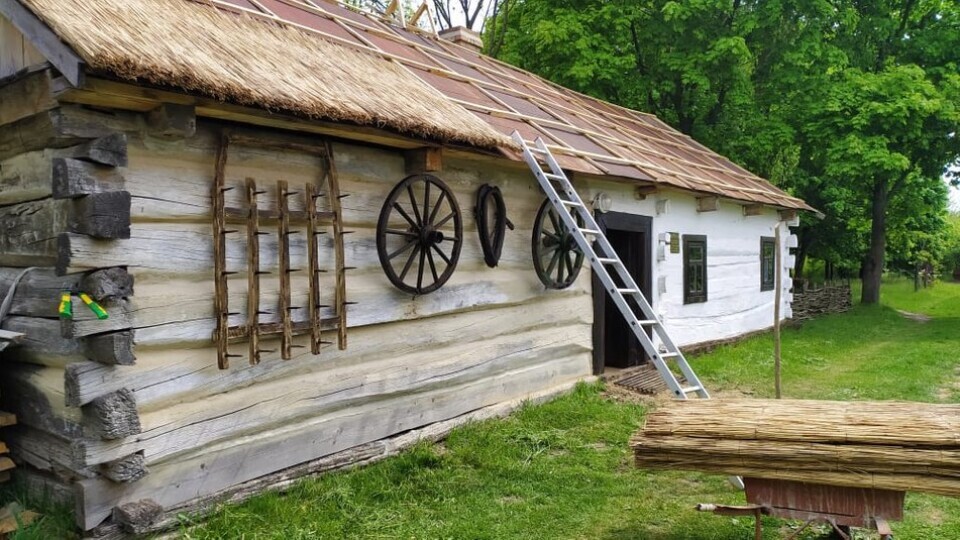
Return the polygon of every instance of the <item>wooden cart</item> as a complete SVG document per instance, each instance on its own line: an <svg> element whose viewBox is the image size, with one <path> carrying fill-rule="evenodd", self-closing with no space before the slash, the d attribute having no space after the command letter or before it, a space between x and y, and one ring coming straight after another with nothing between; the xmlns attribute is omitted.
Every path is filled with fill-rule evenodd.
<svg viewBox="0 0 960 540"><path fill-rule="evenodd" d="M839 538L850 540L849 527L861 527L876 530L881 540L889 540L893 536L888 522L902 519L905 492L901 491L846 487L790 481L753 478L743 478L748 505L737 506L706 504L698 505L697 509L727 516L752 516L756 518L755 539L760 540L762 536L762 515L804 520L805 524L789 536L787 540L797 537L801 532L814 523L829 523Z"/></svg>

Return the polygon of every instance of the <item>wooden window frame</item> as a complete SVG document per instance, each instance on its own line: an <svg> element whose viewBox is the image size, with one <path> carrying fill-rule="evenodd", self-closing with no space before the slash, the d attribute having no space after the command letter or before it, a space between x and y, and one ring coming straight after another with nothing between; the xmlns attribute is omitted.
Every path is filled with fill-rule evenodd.
<svg viewBox="0 0 960 540"><path fill-rule="evenodd" d="M770 291L774 290L776 281L776 243L774 237L761 237L760 242L760 291ZM772 259L768 261L763 252L768 244L773 252ZM767 272L766 272L768 263L771 269L769 282L765 279Z"/></svg>
<svg viewBox="0 0 960 540"><path fill-rule="evenodd" d="M684 304L703 303L707 302L708 298L708 260L707 237L704 235L683 235L682 239L683 255L683 298ZM694 292L690 290L691 281L690 270L690 248L692 244L702 244L703 251L702 272L703 288L702 292Z"/></svg>

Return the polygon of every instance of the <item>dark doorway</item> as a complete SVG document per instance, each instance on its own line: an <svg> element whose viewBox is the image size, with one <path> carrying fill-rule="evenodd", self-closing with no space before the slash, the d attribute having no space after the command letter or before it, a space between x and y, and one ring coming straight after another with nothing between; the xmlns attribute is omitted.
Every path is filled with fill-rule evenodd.
<svg viewBox="0 0 960 540"><path fill-rule="evenodd" d="M639 365L647 359L645 353L600 281L595 275L593 279L594 303L594 370L596 374L602 373L605 367L625 368ZM651 229L652 217L614 212L597 215L597 221L604 233L647 299L651 299L652 279L651 257L652 246Z"/></svg>

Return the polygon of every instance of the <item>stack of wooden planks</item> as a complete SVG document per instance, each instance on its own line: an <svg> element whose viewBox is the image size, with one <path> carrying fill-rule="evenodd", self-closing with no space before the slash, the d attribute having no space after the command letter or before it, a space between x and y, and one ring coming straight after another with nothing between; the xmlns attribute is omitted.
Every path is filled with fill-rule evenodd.
<svg viewBox="0 0 960 540"><path fill-rule="evenodd" d="M960 405L948 405L896 402L845 402L790 400L692 400L671 402L649 414L644 427L631 441L638 468L690 470L760 478L787 480L831 485L933 493L960 497Z"/></svg>

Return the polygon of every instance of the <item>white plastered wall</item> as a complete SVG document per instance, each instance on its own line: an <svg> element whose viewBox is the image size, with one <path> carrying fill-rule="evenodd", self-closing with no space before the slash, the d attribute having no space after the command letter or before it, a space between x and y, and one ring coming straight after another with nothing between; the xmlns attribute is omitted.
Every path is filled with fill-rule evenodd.
<svg viewBox="0 0 960 540"><path fill-rule="evenodd" d="M774 237L777 224L781 227L782 277L781 319L789 318L792 299L790 269L793 264L793 256L789 254L790 232L786 223L782 223L776 208L765 208L759 216L744 216L742 203L729 200L721 200L717 211L698 212L696 195L676 190L661 190L640 201L635 195L635 185L593 179L577 186L588 202L600 192L606 192L612 199L611 211L652 217L652 249L649 255L652 261L653 306L662 318L671 336L678 345L683 346L728 338L771 327L774 319L775 290L761 291L760 274L761 237ZM683 304L683 252L672 254L664 233L705 235L707 239L707 263L708 299L705 303Z"/></svg>

